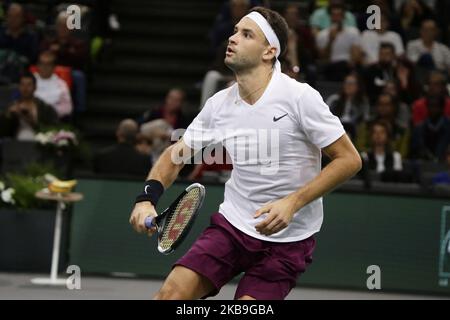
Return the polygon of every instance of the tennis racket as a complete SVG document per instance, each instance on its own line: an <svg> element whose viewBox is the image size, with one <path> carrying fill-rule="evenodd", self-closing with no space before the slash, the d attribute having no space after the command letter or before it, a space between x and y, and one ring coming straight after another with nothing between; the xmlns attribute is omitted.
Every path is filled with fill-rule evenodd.
<svg viewBox="0 0 450 320"><path fill-rule="evenodd" d="M172 204L159 215L156 217L148 216L145 220L145 224L146 228L156 227L158 234L158 251L164 254L168 254L174 251L184 239L192 226L205 197L205 187L197 182L187 187Z"/></svg>

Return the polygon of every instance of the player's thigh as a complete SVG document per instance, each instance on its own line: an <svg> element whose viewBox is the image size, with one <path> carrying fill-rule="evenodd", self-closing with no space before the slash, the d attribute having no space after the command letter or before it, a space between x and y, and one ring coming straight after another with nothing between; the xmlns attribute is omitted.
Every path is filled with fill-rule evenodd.
<svg viewBox="0 0 450 320"><path fill-rule="evenodd" d="M215 288L211 281L207 278L192 270L182 266L177 265L172 270L166 279L163 285L155 297L155 299L168 300L178 300L199 299L215 289Z"/></svg>

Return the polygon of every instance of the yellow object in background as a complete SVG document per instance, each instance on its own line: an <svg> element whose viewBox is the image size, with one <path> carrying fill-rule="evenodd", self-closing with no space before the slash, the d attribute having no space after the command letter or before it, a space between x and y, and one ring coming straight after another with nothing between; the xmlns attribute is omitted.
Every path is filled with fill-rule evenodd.
<svg viewBox="0 0 450 320"><path fill-rule="evenodd" d="M71 180L63 181L59 180L55 180L51 182L50 182L48 186L48 189L53 193L67 193L71 192L74 187L76 186L77 182L77 180Z"/></svg>

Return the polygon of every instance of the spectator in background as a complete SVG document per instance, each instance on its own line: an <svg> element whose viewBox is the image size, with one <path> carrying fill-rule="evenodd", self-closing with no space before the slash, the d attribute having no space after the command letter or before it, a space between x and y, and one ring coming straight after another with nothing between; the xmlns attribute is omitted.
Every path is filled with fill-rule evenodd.
<svg viewBox="0 0 450 320"><path fill-rule="evenodd" d="M48 36L41 42L41 50L46 51L50 51L56 55L56 64L72 68L73 89L74 107L75 111L84 111L86 108L86 78L83 71L88 60L88 49L87 44L83 40L76 38L71 30L67 28L67 22L68 16L66 12L63 11L58 14L55 25L56 31L56 36Z"/></svg>
<svg viewBox="0 0 450 320"><path fill-rule="evenodd" d="M325 72L328 79L334 81L341 81L350 71L352 67L359 63L361 53L360 46L360 34L358 29L354 27L348 27L344 25L344 10L342 6L338 5L330 5L330 12L332 24L331 26L321 31L317 34L316 41L320 56L327 64Z"/></svg>
<svg viewBox="0 0 450 320"><path fill-rule="evenodd" d="M440 161L444 160L448 146L450 145L450 120L444 115L445 101L445 97L439 96L441 97L434 97L429 99L428 104L428 118L414 129L411 147L411 156L415 158L420 158L425 160Z"/></svg>
<svg viewBox="0 0 450 320"><path fill-rule="evenodd" d="M19 55L26 57L29 63L35 63L37 56L39 47L38 42L38 38L35 32L27 29L25 17L25 11L22 5L12 2L7 11L5 25L0 28L0 49L7 49L15 51Z"/></svg>
<svg viewBox="0 0 450 320"><path fill-rule="evenodd" d="M450 2L447 0L436 0L435 6L435 10L436 20L438 24L440 31L441 29L442 34L441 38L442 42L447 44L447 46L450 46L450 25L448 21L449 17L448 14L450 11Z"/></svg>
<svg viewBox="0 0 450 320"><path fill-rule="evenodd" d="M397 181L399 177L399 173L403 170L402 157L400 153L392 150L390 143L391 139L390 134L390 125L387 123L382 121L378 121L373 123L370 129L370 149L366 152L362 152L361 155L366 170L374 171L380 176L381 180L386 182Z"/></svg>
<svg viewBox="0 0 450 320"><path fill-rule="evenodd" d="M57 113L60 119L70 116L73 108L69 89L66 83L54 73L56 56L52 52L47 51L40 54L37 66L37 72L35 75L37 82L37 89L35 93L35 96L41 99L45 102L53 107Z"/></svg>
<svg viewBox="0 0 450 320"><path fill-rule="evenodd" d="M68 16L66 12L63 11L58 14L55 24L56 31L55 35L46 35L41 44L41 51L51 51L56 57L56 64L71 67L75 69L82 70L85 68L88 54L87 44L83 40L76 38L71 30L67 28L67 20Z"/></svg>
<svg viewBox="0 0 450 320"><path fill-rule="evenodd" d="M410 60L419 66L430 70L434 70L436 69L450 74L450 49L445 45L436 41L437 35L439 31L435 21L431 20L424 20L420 30L420 38L409 42L407 46L407 55L409 60Z"/></svg>
<svg viewBox="0 0 450 320"><path fill-rule="evenodd" d="M371 123L378 122L383 122L390 126L389 132L390 134L392 148L400 153L404 157L406 157L409 151L410 132L408 127L398 119L398 106L392 96L385 93L381 93L376 104L376 113L371 122L367 122L361 123L357 130L356 145L359 150L366 150L370 145L370 131Z"/></svg>
<svg viewBox="0 0 450 320"><path fill-rule="evenodd" d="M16 3L12 3L7 10L5 25L0 27L0 70L1 82L9 83L10 82L18 82L20 74L26 70L27 65L36 61L38 50L38 39L36 34L32 31L27 29L25 22L25 14L23 6Z"/></svg>
<svg viewBox="0 0 450 320"><path fill-rule="evenodd" d="M433 13L430 7L429 7L421 0L405 0L401 6L399 11L401 18L401 25L404 32L406 39L404 40L408 41L417 37L419 28L424 20L431 19L433 18Z"/></svg>
<svg viewBox="0 0 450 320"><path fill-rule="evenodd" d="M300 12L298 4L294 3L288 3L285 8L283 14L289 28L289 33L287 51L285 55L294 69L298 68L298 73L301 69L302 74L308 74L308 68L314 63L317 51L315 44L315 38L312 33L311 28L303 23L300 18ZM310 69L309 72L313 72Z"/></svg>
<svg viewBox="0 0 450 320"><path fill-rule="evenodd" d="M233 33L235 24L237 24L240 20L243 17L247 14L252 4L250 0L230 0L229 3L226 3L222 11L217 17L210 33L210 36L212 48L212 55L215 56L218 50L224 41L228 41L228 39Z"/></svg>
<svg viewBox="0 0 450 320"><path fill-rule="evenodd" d="M182 128L186 128L189 123L189 119L183 112L183 107L185 100L185 93L182 89L176 88L171 88L167 94L163 105L146 111L138 121L140 125L153 120L158 119L163 119L174 129Z"/></svg>
<svg viewBox="0 0 450 320"><path fill-rule="evenodd" d="M0 115L0 137L9 137L24 141L34 141L36 133L43 127L54 125L59 121L56 113L51 106L48 105L39 98L34 97L34 93L36 89L36 78L30 73L26 73L21 76L19 83L19 91L20 95L19 99L10 106L4 114Z"/></svg>
<svg viewBox="0 0 450 320"><path fill-rule="evenodd" d="M397 57L404 55L404 48L402 40L399 34L393 31L389 31L389 25L390 27L389 19L387 15L381 14L381 22L380 29L370 30L366 30L362 33L361 40L361 45L364 52L364 62L368 65L373 64L378 62L380 45L382 43L389 43L393 45L395 49L395 53Z"/></svg>
<svg viewBox="0 0 450 320"><path fill-rule="evenodd" d="M392 2L392 0L371 0L368 4L361 7L362 11L357 15L358 23L358 27L362 32L368 29L367 23L372 15L373 15L373 11L367 12L367 7L372 5L376 5L380 8L380 12L382 17L386 17L389 22L389 30L394 31L400 35L403 40L403 31L401 27L399 16L396 11Z"/></svg>
<svg viewBox="0 0 450 320"><path fill-rule="evenodd" d="M449 146L446 151L445 158L445 162L447 166L447 170L445 171L439 172L433 177L432 181L434 185L438 185L443 184L450 185L450 146Z"/></svg>
<svg viewBox="0 0 450 320"><path fill-rule="evenodd" d="M337 6L341 7L343 11L343 26L348 27L352 27L357 28L356 20L353 14L349 11L345 10L345 2L342 0L330 0L327 7L319 8L314 11L310 17L309 22L313 32L315 34L323 30L331 27L333 22L331 16L332 16L331 9Z"/></svg>
<svg viewBox="0 0 450 320"><path fill-rule="evenodd" d="M436 71L429 74L427 90L426 96L415 101L412 106L412 117L413 125L416 126L427 119L429 112L429 100L438 97L443 97L445 102L444 111L444 115L450 118L450 99L447 92L446 85L446 81L445 76L441 73Z"/></svg>
<svg viewBox="0 0 450 320"><path fill-rule="evenodd" d="M399 86L397 82L393 80L389 80L391 81L387 81L385 86L383 89L382 93L386 93L391 95L398 106L398 111L397 120L400 125L405 128L410 126L411 120L411 113L409 105L400 97L399 93Z"/></svg>
<svg viewBox="0 0 450 320"><path fill-rule="evenodd" d="M414 77L412 65L403 59L396 59L394 46L389 43L381 43L379 51L379 56L378 63L369 66L364 72L367 91L371 104L374 104L388 81L396 81L399 85L399 95L408 99L413 99L416 93Z"/></svg>
<svg viewBox="0 0 450 320"><path fill-rule="evenodd" d="M121 121L116 131L117 143L98 152L94 158L94 172L97 173L115 175L130 175L138 177L145 177L152 165L151 161L148 156L145 155L138 152L135 147L136 139L138 132L138 125L133 119L126 119Z"/></svg>
<svg viewBox="0 0 450 320"><path fill-rule="evenodd" d="M362 121L367 121L369 117L370 106L367 98L364 92L363 84L359 77L355 72L346 76L340 93L331 95L326 102L330 107L332 113L340 119L346 131L353 140L355 137L357 125Z"/></svg>
<svg viewBox="0 0 450 320"><path fill-rule="evenodd" d="M173 129L168 123L168 122L162 119L157 119L144 123L140 128L140 133L147 139L152 141L152 146L151 155L152 162L155 163L159 157L166 148L170 146L171 142L171 137Z"/></svg>
<svg viewBox="0 0 450 320"><path fill-rule="evenodd" d="M136 137L136 142L135 147L138 152L147 156L150 157L152 152L152 145L153 143L151 139L141 133L138 133Z"/></svg>

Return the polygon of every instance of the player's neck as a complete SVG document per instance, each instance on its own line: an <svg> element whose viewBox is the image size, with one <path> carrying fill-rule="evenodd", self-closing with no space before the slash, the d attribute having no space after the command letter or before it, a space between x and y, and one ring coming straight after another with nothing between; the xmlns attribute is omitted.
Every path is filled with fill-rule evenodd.
<svg viewBox="0 0 450 320"><path fill-rule="evenodd" d="M265 66L260 66L262 67L255 68L248 71L236 74L236 80L238 84L239 94L242 100L246 102L251 105L255 103L263 94L269 83L272 77L273 69Z"/></svg>

